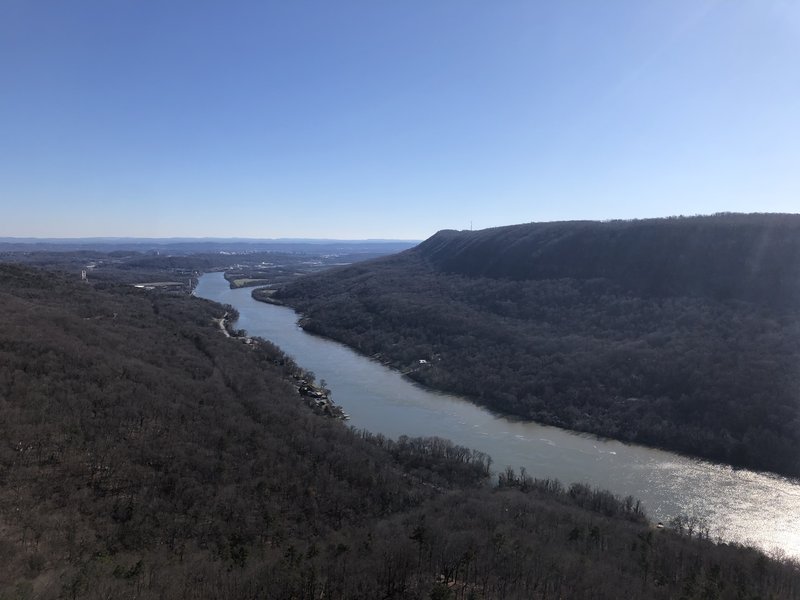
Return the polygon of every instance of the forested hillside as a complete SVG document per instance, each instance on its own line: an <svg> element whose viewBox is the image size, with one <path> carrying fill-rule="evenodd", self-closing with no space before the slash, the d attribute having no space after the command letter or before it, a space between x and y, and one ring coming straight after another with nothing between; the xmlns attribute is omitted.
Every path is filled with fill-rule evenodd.
<svg viewBox="0 0 800 600"><path fill-rule="evenodd" d="M601 279L616 284L624 291L649 296L687 296L731 300L749 300L764 304L794 307L800 305L800 215L753 215L726 214L707 217L672 218L634 221L537 223L496 228L475 232L441 231L418 246L417 251L439 271L495 279L526 280L574 279L583 280Z"/></svg>
<svg viewBox="0 0 800 600"><path fill-rule="evenodd" d="M739 465L800 476L800 215L720 215L638 221L537 223L469 232L442 231L408 252L300 279L272 296L301 310L305 329L338 340L396 366L426 385L463 394L491 408L541 422L662 447Z"/></svg>
<svg viewBox="0 0 800 600"><path fill-rule="evenodd" d="M227 309L195 298L163 295L104 283L95 287L52 273L0 264L0 598L208 598L341 599L594 598L792 598L800 594L798 565L769 559L756 551L711 543L700 525L658 531L645 521L638 503L579 485L567 487L507 471L493 487L488 480L488 457L441 440L404 438L394 441L349 429L339 421L314 415L301 400L292 381L302 370L271 344L224 337L215 322Z"/></svg>

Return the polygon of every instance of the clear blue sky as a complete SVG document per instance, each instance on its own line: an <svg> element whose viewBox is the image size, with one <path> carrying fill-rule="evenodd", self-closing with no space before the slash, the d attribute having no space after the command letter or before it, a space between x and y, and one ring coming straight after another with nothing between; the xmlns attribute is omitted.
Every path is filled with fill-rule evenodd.
<svg viewBox="0 0 800 600"><path fill-rule="evenodd" d="M798 212L800 208L800 2L789 0L472 1L468 0L258 1L156 0L1 0L0 5L0 236L210 236L422 239L443 228L465 229L542 220L626 218L733 211Z"/></svg>

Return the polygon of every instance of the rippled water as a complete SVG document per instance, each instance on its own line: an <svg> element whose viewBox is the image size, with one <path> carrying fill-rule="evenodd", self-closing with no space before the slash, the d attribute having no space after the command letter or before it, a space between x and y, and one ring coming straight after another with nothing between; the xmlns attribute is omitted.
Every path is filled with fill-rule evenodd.
<svg viewBox="0 0 800 600"><path fill-rule="evenodd" d="M693 515L706 520L714 538L755 545L767 551L779 550L800 560L800 482L775 475L732 468L640 446L624 444L496 415L458 396L425 389L392 370L337 343L307 334L296 325L297 314L291 309L258 302L252 299L250 289L231 290L220 272L202 275L195 295L235 306L241 315L236 326L275 343L307 370L311 370L333 390L333 399L351 416L350 425L391 436L441 436L492 455L494 469L525 467L533 477L555 477L565 483L586 482L624 496L630 494L642 500L651 519L665 521L679 514Z"/></svg>

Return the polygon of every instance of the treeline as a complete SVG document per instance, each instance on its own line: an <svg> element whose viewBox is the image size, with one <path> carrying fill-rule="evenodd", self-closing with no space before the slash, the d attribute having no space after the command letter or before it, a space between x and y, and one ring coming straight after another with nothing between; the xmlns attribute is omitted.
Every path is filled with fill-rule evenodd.
<svg viewBox="0 0 800 600"><path fill-rule="evenodd" d="M278 291L272 296L302 311L304 328L341 341L362 352L388 362L426 385L469 396L493 409L548 424L656 446L747 467L800 476L800 322L800 297L797 293L800 274L800 216L724 215L716 217L667 219L636 222L535 224L475 232L441 232L412 250L394 256L304 278Z"/></svg>
<svg viewBox="0 0 800 600"><path fill-rule="evenodd" d="M489 483L490 458L440 439L388 438L347 428L339 421L314 415L299 397L292 377L309 375L267 341L250 344L222 336L215 322L227 309L196 298L147 293L125 286L80 284L67 276L11 266L0 268L0 598L185 598L364 599L613 598L792 598L800 594L798 564L770 559L754 550L715 544L686 530L661 531L647 523L637 502L578 484L567 488L506 469L494 488Z"/></svg>

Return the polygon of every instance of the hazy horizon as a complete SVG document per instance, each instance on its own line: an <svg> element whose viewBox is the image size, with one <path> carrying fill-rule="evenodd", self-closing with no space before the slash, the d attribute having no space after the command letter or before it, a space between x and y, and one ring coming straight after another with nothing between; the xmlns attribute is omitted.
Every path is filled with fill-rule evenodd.
<svg viewBox="0 0 800 600"><path fill-rule="evenodd" d="M0 236L0 243L9 242L21 243L30 242L68 242L84 241L101 242L105 241L112 242L132 242L136 241L151 242L166 242L179 243L183 241L192 242L245 242L294 243L302 242L311 243L319 242L324 243L415 243L422 240L382 238L365 238L355 239L333 238L254 238L232 237L200 236L196 237L174 236L159 237L115 236L60 237L12 236Z"/></svg>
<svg viewBox="0 0 800 600"><path fill-rule="evenodd" d="M199 236L110 236L102 235L100 236L68 236L48 237L26 236L0 236L0 244L73 243L83 242L98 243L155 243L170 244L191 243L223 243L314 244L367 244L371 243L402 244L417 244L429 238L412 239L394 238L369 238L295 237L248 237L203 235ZM575 219L503 224L485 228L508 227L535 223L584 222L610 223L616 221L626 221L630 222L667 219L685 219L732 215L800 215L800 212L786 212L782 213L768 212L733 213L727 211L713 214L669 215L658 217L633 218L625 219Z"/></svg>
<svg viewBox="0 0 800 600"><path fill-rule="evenodd" d="M51 238L124 237L132 238L361 239L422 240L442 229L478 229L524 222L645 218L725 212L793 212L800 194L800 157L794 149L800 134L800 71L800 5L787 0L729 3L712 0L622 0L602 4L513 1L499 5L455 2L384 4L350 1L333 4L233 2L220 6L179 0L166 4L85 0L67 3L10 1L0 5L0 68L6 85L0 99L0 195L3 212L0 236Z"/></svg>

